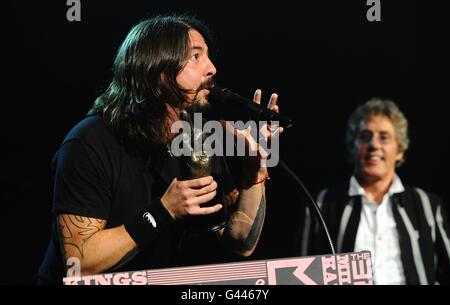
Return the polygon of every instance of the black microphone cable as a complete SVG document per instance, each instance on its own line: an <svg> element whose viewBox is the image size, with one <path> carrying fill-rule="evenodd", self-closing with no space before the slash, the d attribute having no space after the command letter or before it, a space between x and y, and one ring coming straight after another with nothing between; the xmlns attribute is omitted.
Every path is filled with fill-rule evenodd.
<svg viewBox="0 0 450 305"><path fill-rule="evenodd" d="M333 255L336 255L335 251L334 246L329 233L328 229L324 220L322 214L318 205L311 195L310 193L298 176L287 166L285 162L280 159L279 158L279 163L286 172L291 175L291 176L301 187L306 194L308 198L309 199L308 204L313 207L313 209L322 226L324 230L329 243L329 245Z"/></svg>

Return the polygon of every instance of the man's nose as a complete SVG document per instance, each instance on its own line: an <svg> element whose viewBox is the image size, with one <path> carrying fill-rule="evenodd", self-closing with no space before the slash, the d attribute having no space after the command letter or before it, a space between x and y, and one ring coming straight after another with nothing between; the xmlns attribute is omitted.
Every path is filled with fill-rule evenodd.
<svg viewBox="0 0 450 305"><path fill-rule="evenodd" d="M210 77L214 76L217 72L216 68L210 59L208 57L208 61L206 71L206 76Z"/></svg>
<svg viewBox="0 0 450 305"><path fill-rule="evenodd" d="M376 149L381 147L381 142L379 138L380 137L374 136L372 136L369 141L369 147L372 149Z"/></svg>

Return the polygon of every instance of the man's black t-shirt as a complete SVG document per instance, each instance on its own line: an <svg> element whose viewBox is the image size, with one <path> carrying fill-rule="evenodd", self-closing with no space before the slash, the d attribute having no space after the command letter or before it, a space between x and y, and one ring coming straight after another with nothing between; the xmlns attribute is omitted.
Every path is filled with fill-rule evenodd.
<svg viewBox="0 0 450 305"><path fill-rule="evenodd" d="M107 220L106 229L116 227L125 223L149 204L161 204L159 200L173 179L179 175L179 158L171 157L167 151L159 150L149 154L135 153L123 145L105 124L101 116L95 115L84 119L68 133L53 160L55 173L53 205L54 221L51 240L39 272L39 280L43 283L61 283L64 276L64 261L62 257L57 232L56 216L62 213ZM185 234L183 226L174 222L169 231L157 238L155 242L145 249L141 249L140 253L121 270L140 270L173 266L184 264L200 264L202 259L210 259L202 263L210 263L214 256L213 252L221 248L211 244L217 242L214 234L205 234L193 236ZM224 195L231 192L234 186L224 158L215 158L212 173Z"/></svg>

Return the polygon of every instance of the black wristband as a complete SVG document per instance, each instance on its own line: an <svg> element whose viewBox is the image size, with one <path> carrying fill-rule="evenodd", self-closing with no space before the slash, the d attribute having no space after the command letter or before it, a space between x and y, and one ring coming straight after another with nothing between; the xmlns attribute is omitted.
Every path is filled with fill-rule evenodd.
<svg viewBox="0 0 450 305"><path fill-rule="evenodd" d="M174 220L168 211L163 206L159 198L156 198L152 204L143 209L132 218L124 224L125 228L131 237L137 244L141 248L153 242L159 234L166 231L174 224Z"/></svg>

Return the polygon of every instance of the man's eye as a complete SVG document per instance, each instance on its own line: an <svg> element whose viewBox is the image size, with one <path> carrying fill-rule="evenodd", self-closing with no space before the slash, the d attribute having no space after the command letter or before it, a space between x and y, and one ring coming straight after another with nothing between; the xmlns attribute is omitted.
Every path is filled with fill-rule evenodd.
<svg viewBox="0 0 450 305"><path fill-rule="evenodd" d="M388 142L390 139L390 135L386 134L381 134L380 137L380 141L384 142Z"/></svg>
<svg viewBox="0 0 450 305"><path fill-rule="evenodd" d="M199 59L199 55L200 54L196 53L191 56L191 60L196 61Z"/></svg>
<svg viewBox="0 0 450 305"><path fill-rule="evenodd" d="M371 134L363 132L364 133L360 133L358 136L358 139L363 142L367 142L370 141L371 137Z"/></svg>

